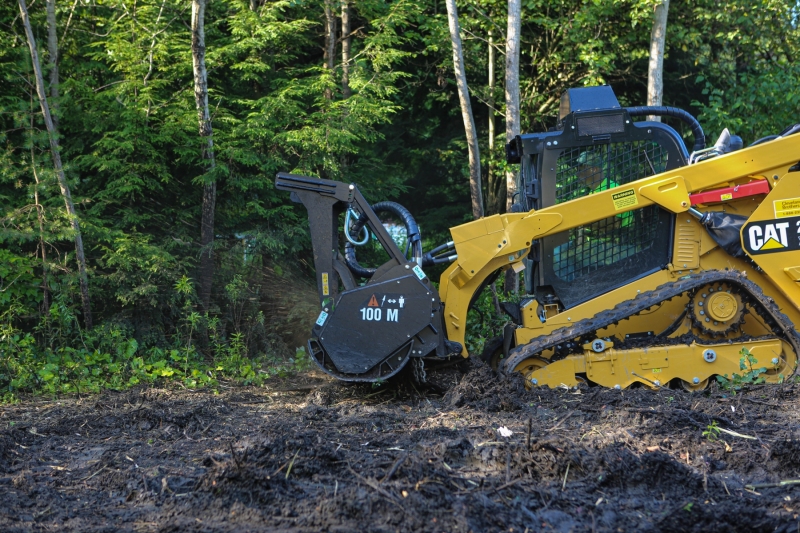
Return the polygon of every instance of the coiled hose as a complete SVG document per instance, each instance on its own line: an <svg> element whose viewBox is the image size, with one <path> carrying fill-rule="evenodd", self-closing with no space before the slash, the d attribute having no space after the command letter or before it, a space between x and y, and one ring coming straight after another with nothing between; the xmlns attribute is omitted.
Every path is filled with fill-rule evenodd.
<svg viewBox="0 0 800 533"><path fill-rule="evenodd" d="M386 212L394 214L402 220L407 232L407 238L412 254L412 261L419 263L422 259L422 242L419 228L414 218L408 210L398 203L390 201L383 201L370 206L375 213ZM365 278L370 278L375 272L376 268L364 267L359 264L356 257L355 246L348 240L345 244L345 263L353 274ZM367 221L367 217L363 212L349 230L352 237L356 239Z"/></svg>
<svg viewBox="0 0 800 533"><path fill-rule="evenodd" d="M702 127L697 119L689 113L679 108L664 106L638 106L625 108L631 117L652 115L659 116L670 116L679 119L691 127L694 140L694 144L692 152L696 152L705 148L705 136Z"/></svg>

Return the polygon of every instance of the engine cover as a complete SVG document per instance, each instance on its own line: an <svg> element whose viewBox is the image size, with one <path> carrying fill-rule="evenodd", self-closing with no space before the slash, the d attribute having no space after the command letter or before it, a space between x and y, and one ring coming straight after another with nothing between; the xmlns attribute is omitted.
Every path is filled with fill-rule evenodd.
<svg viewBox="0 0 800 533"><path fill-rule="evenodd" d="M438 295L412 274L399 278L391 279L343 292L330 313L321 313L313 332L314 338L309 342L312 355L323 370L341 379L356 381L367 381L387 378L399 371L412 356L421 357L436 349L438 341L438 331L434 324L438 324L440 307Z"/></svg>

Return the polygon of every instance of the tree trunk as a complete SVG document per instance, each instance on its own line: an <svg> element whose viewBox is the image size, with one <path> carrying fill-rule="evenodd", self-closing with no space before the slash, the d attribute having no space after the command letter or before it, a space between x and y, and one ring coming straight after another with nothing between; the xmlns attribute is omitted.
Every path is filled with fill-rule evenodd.
<svg viewBox="0 0 800 533"><path fill-rule="evenodd" d="M488 87L489 93L487 101L488 113L488 143L489 155L487 169L487 204L486 209L488 213L494 213L498 212L498 196L497 177L493 171L492 160L495 147L495 101L494 94L496 86L495 71L495 53L493 35L492 29L488 29Z"/></svg>
<svg viewBox="0 0 800 533"><path fill-rule="evenodd" d="M350 21L350 9L348 0L344 0L342 4L342 13L341 11L342 27L341 31L342 37L342 86L343 98L348 99L351 95L351 90L349 84L349 73L351 49L351 38L350 34L351 30Z"/></svg>
<svg viewBox="0 0 800 533"><path fill-rule="evenodd" d="M333 75L336 39L336 18L333 12L333 0L325 0L324 4L325 24L325 38L324 61L324 66L329 72L331 76ZM329 87L324 90L324 95L326 99L331 100L333 96L331 89Z"/></svg>
<svg viewBox="0 0 800 533"><path fill-rule="evenodd" d="M669 0L663 0L662 3L655 7L653 25L651 34L649 63L648 70L647 104L651 106L661 106L663 99L663 64L669 3ZM656 116L648 116L648 120L660 121L660 117Z"/></svg>
<svg viewBox="0 0 800 533"><path fill-rule="evenodd" d="M520 134L520 87L519 78L521 19L521 0L508 0L508 17L506 45L505 92L506 116L506 142L512 142L516 136ZM516 190L517 172L506 172L506 210L510 212ZM516 292L519 287L519 275L511 269L507 269L505 278L504 291L508 293Z"/></svg>
<svg viewBox="0 0 800 533"><path fill-rule="evenodd" d="M506 117L506 143L511 142L520 132L520 87L519 78L521 18L521 0L508 0L508 18L506 46L505 91ZM515 192L516 172L507 172L506 177L506 209L510 210L513 203L513 196Z"/></svg>
<svg viewBox="0 0 800 533"><path fill-rule="evenodd" d="M42 315L46 317L49 315L50 301L48 280L47 277L47 260L45 243L44 239L43 218L44 218L43 207L40 202L39 195L39 190L40 182L36 166L35 149L35 144L31 141L31 166L33 175L35 180L34 199L37 211L37 215L39 230L39 246L41 251L42 267L42 284L43 292ZM32 134L34 129L33 102L31 98L30 130Z"/></svg>
<svg viewBox="0 0 800 533"><path fill-rule="evenodd" d="M453 56L454 68L463 120L465 128L469 152L470 184L471 200L473 217L477 219L483 217L483 203L481 181L480 157L477 134L469 96L464 64L457 10L455 0L446 0L450 33L453 50Z"/></svg>
<svg viewBox="0 0 800 533"><path fill-rule="evenodd" d="M200 136L207 138L207 143L203 150L203 156L206 172L212 172L215 166L212 125L209 112L208 99L207 73L205 63L204 13L206 5L206 0L192 0L192 49L194 80L194 89ZM213 261L214 223L216 193L216 183L214 179L206 179L203 188L201 223L201 250L199 270L199 296L201 305L204 311L209 310L212 288L214 266Z"/></svg>
<svg viewBox="0 0 800 533"><path fill-rule="evenodd" d="M54 128L58 129L59 93L58 52L57 39L57 33L55 9L55 0L47 0L46 6L48 34L48 51L49 61L51 65L50 76L50 87L51 107L54 113L52 117Z"/></svg>
<svg viewBox="0 0 800 533"><path fill-rule="evenodd" d="M48 134L53 162L55 171L70 223L75 235L76 258L79 272L79 281L84 319L84 323L87 330L92 328L92 322L91 307L88 289L88 278L82 238L79 221L65 176L59 150L57 134L53 121L45 92L42 71L32 30L26 6L25 0L18 0L22 20L29 46L36 83L37 94Z"/></svg>

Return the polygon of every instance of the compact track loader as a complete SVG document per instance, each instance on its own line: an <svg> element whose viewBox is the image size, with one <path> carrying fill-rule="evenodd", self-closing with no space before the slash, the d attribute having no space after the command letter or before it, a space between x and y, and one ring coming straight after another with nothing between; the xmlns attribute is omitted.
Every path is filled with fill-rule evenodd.
<svg viewBox="0 0 800 533"><path fill-rule="evenodd" d="M507 268L524 273L525 295L519 304L503 305L511 320L482 356L501 371L522 373L531 386L576 386L580 381L612 388L677 386L701 391L715 375L743 374L749 365L766 370L762 375L769 382L781 382L796 372L800 341L795 325L800 323L800 163L800 124L743 148L741 140L725 131L715 145L707 149L701 124L684 110L666 107L621 108L610 86L567 90L562 97L558 125L550 132L520 135L506 147L509 162L521 164L513 212L484 218L451 228L452 241L424 253L419 229L410 212L392 201L370 206L354 184L279 173L275 185L308 209L321 309L309 342L310 355L325 372L347 381L378 381L391 377L410 362L418 379L425 375L423 361L468 355L464 341L468 311L481 291ZM355 251L373 236L390 257L375 270L360 265ZM690 152L675 129L660 122L632 119L649 115L673 116L687 123L695 139ZM407 246L404 254L376 213L387 212L406 226ZM451 263L434 288L424 269L439 263Z"/></svg>

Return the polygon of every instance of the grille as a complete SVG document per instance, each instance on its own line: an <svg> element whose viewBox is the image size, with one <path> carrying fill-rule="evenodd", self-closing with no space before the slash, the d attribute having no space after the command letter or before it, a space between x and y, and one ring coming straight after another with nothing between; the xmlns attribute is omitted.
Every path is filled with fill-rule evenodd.
<svg viewBox="0 0 800 533"><path fill-rule="evenodd" d="M556 276L564 281L573 281L600 268L613 265L652 247L658 235L658 208L654 205L642 209L608 218L589 225L570 230L568 241L553 248L553 270Z"/></svg>
<svg viewBox="0 0 800 533"><path fill-rule="evenodd" d="M649 176L663 172L667 165L667 152L657 143L650 141L633 141L567 149L560 155L557 164L556 187L556 204L560 203L631 182Z"/></svg>
<svg viewBox="0 0 800 533"><path fill-rule="evenodd" d="M561 281L572 282L601 268L617 264L652 247L658 237L659 214L657 205L615 215L587 226L578 227L569 231L566 241L553 248L553 272ZM567 149L559 156L556 180L556 204L615 187L665 171L667 164L667 152L659 145L651 141L635 141Z"/></svg>

